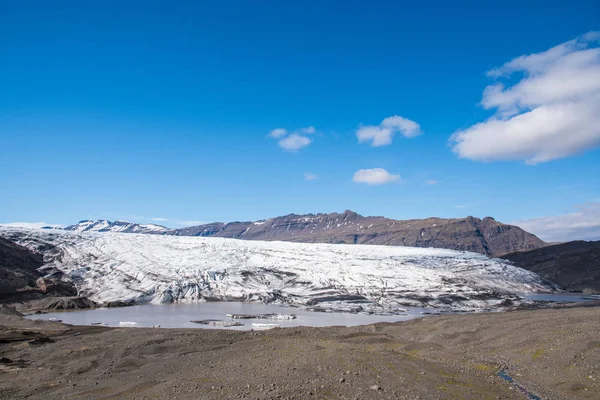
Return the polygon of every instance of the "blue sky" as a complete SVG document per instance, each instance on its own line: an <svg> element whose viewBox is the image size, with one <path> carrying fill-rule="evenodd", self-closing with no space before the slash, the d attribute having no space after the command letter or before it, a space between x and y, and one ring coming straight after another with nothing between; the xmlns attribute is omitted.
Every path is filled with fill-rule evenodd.
<svg viewBox="0 0 600 400"><path fill-rule="evenodd" d="M561 235L600 239L600 136L597 80L598 57L571 63L599 47L594 31L600 30L598 1L539 1L494 3L477 1L449 2L227 1L222 2L80 1L34 2L2 1L0 13L0 222L22 221L67 224L83 219L120 219L180 226L192 221L252 220L291 213L330 212L351 209L365 215L383 215L399 219L428 217L491 216L506 222L518 221L549 239L562 239L551 230L576 229ZM541 56L509 64L514 58L535 53ZM285 129L278 138L268 136L273 129ZM296 150L284 148L286 144L308 144ZM566 93L561 82L580 91ZM561 115L579 116L575 122Z"/></svg>

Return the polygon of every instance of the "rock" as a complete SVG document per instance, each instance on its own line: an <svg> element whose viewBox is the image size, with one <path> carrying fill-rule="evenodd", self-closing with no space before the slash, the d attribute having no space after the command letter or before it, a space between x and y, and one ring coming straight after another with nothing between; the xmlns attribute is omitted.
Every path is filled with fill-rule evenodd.
<svg viewBox="0 0 600 400"><path fill-rule="evenodd" d="M23 314L22 314L15 309L15 308L5 305L1 304L3 305L0 305L0 315L8 315L19 316L23 316Z"/></svg>
<svg viewBox="0 0 600 400"><path fill-rule="evenodd" d="M38 346L50 343L54 343L54 340L44 336L40 336L35 339L28 342L30 346Z"/></svg>
<svg viewBox="0 0 600 400"><path fill-rule="evenodd" d="M78 293L71 283L61 281L62 274L58 273L53 277L47 277L39 270L43 264L43 259L42 255L35 252L10 240L6 237L0 237L0 302L20 302L38 299L47 295L74 296ZM7 231L6 235L12 239L11 233Z"/></svg>
<svg viewBox="0 0 600 400"><path fill-rule="evenodd" d="M382 389L377 385L373 385L369 387L371 388L369 389L373 390L378 391Z"/></svg>
<svg viewBox="0 0 600 400"><path fill-rule="evenodd" d="M571 291L581 291L589 294L600 293L600 241L591 242L581 241L574 241L548 246L538 249L518 252L502 255L501 258L508 260L518 267L532 271L545 278L560 285L565 289Z"/></svg>
<svg viewBox="0 0 600 400"><path fill-rule="evenodd" d="M43 265L42 255L32 252L26 248L4 238L0 237L0 299L8 299L18 301L23 295L19 293L28 288L33 288L36 284L36 280L42 276L37 270Z"/></svg>
<svg viewBox="0 0 600 400"><path fill-rule="evenodd" d="M66 310L87 309L96 308L98 304L86 297L76 297L47 297L31 303L28 307L32 310Z"/></svg>
<svg viewBox="0 0 600 400"><path fill-rule="evenodd" d="M339 381L340 383L344 383L345 381L345 379L344 378L340 378Z"/></svg>
<svg viewBox="0 0 600 400"><path fill-rule="evenodd" d="M133 300L127 300L123 301L118 300L114 301L109 301L102 304L102 307L111 308L122 307L126 307L135 305L135 301Z"/></svg>

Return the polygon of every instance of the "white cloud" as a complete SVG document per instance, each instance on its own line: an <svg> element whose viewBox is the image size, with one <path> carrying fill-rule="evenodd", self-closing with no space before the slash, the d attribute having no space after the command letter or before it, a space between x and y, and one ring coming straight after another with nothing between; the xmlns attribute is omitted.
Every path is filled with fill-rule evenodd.
<svg viewBox="0 0 600 400"><path fill-rule="evenodd" d="M289 151L293 151L298 150L309 145L313 140L305 136L307 135L316 134L316 129L312 126L308 126L310 127L301 128L294 131L288 135L289 132L286 129L282 128L273 129L268 136L275 139L278 139L278 143L279 147Z"/></svg>
<svg viewBox="0 0 600 400"><path fill-rule="evenodd" d="M24 228L35 229L39 229L46 226L56 227L60 227L61 225L54 224L50 224L43 222L11 222L7 223L0 223L0 225L10 227Z"/></svg>
<svg viewBox="0 0 600 400"><path fill-rule="evenodd" d="M419 124L411 120L396 115L386 118L382 121L381 126L402 133L405 137L409 138L417 136L421 133Z"/></svg>
<svg viewBox="0 0 600 400"><path fill-rule="evenodd" d="M151 218L152 221L161 222L166 222L170 220L167 218Z"/></svg>
<svg viewBox="0 0 600 400"><path fill-rule="evenodd" d="M424 181L425 184L430 185L435 185L439 183L439 181L434 179L428 179Z"/></svg>
<svg viewBox="0 0 600 400"><path fill-rule="evenodd" d="M309 145L312 141L311 139L304 136L301 136L297 134L291 134L291 135L279 141L278 144L280 147L286 150L293 151L298 150Z"/></svg>
<svg viewBox="0 0 600 400"><path fill-rule="evenodd" d="M519 226L527 231L534 233L542 239L549 242L580 240L600 240L600 203L590 203L575 207L573 212L561 215L543 217L528 219L512 222L512 224Z"/></svg>
<svg viewBox="0 0 600 400"><path fill-rule="evenodd" d="M371 141L371 146L375 147L384 146L388 145L392 143L393 131L387 128L382 128L379 126L361 126L357 131L357 136L360 143L364 142Z"/></svg>
<svg viewBox="0 0 600 400"><path fill-rule="evenodd" d="M271 130L271 132L269 133L269 137L276 138L274 139L280 138L286 135L287 134L287 130L283 128L278 128Z"/></svg>
<svg viewBox="0 0 600 400"><path fill-rule="evenodd" d="M406 137L411 138L420 134L421 132L419 124L408 119L396 115L386 118L377 126L370 125L360 126L356 133L360 143L371 141L371 146L376 147L388 145L392 143L393 136L397 133L400 133Z"/></svg>
<svg viewBox="0 0 600 400"><path fill-rule="evenodd" d="M386 170L382 168L375 168L373 169L361 169L354 173L353 178L353 182L358 183L363 183L371 185L377 185L389 183L400 180L400 175L391 174Z"/></svg>
<svg viewBox="0 0 600 400"><path fill-rule="evenodd" d="M304 176L305 180L309 181L313 180L318 179L318 175L310 173L305 173Z"/></svg>
<svg viewBox="0 0 600 400"><path fill-rule="evenodd" d="M308 126L310 127L302 128L298 131L301 133L308 134L312 134L316 133L316 129L312 126Z"/></svg>
<svg viewBox="0 0 600 400"><path fill-rule="evenodd" d="M530 164L534 164L567 157L600 146L600 50L596 42L600 37L600 32L591 32L578 38L561 44L543 52L518 57L495 69L488 72L488 76L498 79L510 77L514 73L522 73L523 77L510 87L499 82L485 87L481 104L485 109L496 109L496 114L487 120L455 133L451 138L453 150L460 157L478 161L523 160Z"/></svg>

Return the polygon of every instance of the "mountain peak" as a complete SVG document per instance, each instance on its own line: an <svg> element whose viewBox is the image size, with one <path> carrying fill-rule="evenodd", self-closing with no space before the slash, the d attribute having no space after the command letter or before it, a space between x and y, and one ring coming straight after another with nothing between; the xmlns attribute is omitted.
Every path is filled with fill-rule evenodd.
<svg viewBox="0 0 600 400"><path fill-rule="evenodd" d="M90 220L81 220L78 224L67 226L60 229L79 232L114 232L133 233L156 234L162 234L170 231L170 229L163 226L152 224L140 224L118 220L113 222L101 219L96 221Z"/></svg>

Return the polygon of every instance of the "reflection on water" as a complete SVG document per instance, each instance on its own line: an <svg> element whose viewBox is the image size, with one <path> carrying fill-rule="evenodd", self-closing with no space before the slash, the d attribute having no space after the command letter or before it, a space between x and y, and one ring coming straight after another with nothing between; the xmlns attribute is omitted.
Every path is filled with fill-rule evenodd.
<svg viewBox="0 0 600 400"><path fill-rule="evenodd" d="M557 293L555 294L530 294L523 296L525 300L538 301L565 302L582 302L586 301L595 300L591 297L583 294L571 293Z"/></svg>
<svg viewBox="0 0 600 400"><path fill-rule="evenodd" d="M197 324L189 321L196 320L232 320L225 314L266 314L270 313L289 314L295 314L298 318L291 320L279 320L251 319L237 320L244 325L226 328L229 329L248 330L253 328L252 324L276 324L281 327L304 326L346 326L365 325L380 322L396 322L410 319L420 316L422 311L433 311L430 309L410 308L406 315L397 315L393 316L315 312L257 303L221 302L209 303L184 303L157 305L145 305L117 308L103 308L92 310L52 313L29 316L30 319L42 319L47 320L53 318L61 320L65 323L76 325L89 325L102 323L114 327L125 326L119 322L134 322L129 326L146 327L151 327L158 325L164 328L212 328L225 329L218 326Z"/></svg>

